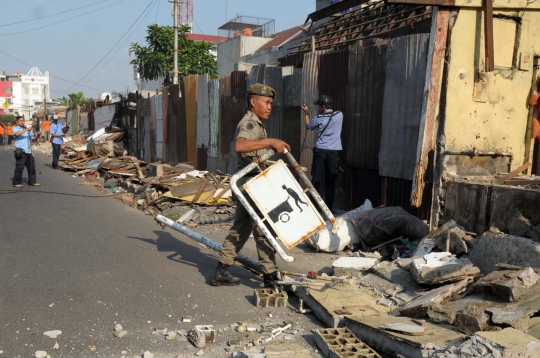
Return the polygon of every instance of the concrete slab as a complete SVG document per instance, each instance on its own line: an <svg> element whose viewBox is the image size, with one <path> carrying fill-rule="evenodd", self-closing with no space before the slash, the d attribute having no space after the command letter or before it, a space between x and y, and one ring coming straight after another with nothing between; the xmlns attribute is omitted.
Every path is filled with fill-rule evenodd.
<svg viewBox="0 0 540 358"><path fill-rule="evenodd" d="M445 206L443 216L443 223L451 219L469 231L479 234L483 233L486 229L486 210L488 198L488 185L459 182L448 182L446 185Z"/></svg>
<svg viewBox="0 0 540 358"><path fill-rule="evenodd" d="M425 334L420 336L412 336L395 332L386 331L379 329L383 325L387 325L397 323L412 324L412 319L404 317L380 316L382 317L346 317L346 324L358 338L369 345L373 348L393 356L399 355L410 358L421 358L428 357L437 350L444 349L449 346L458 345L467 337L459 332L453 326L447 325L438 325L427 322L423 328L425 329Z"/></svg>
<svg viewBox="0 0 540 358"><path fill-rule="evenodd" d="M485 338L496 348L498 348L504 352L502 357L538 357L538 353L540 350L540 340L530 335L513 328L506 328L502 330L494 332L478 332L477 336Z"/></svg>
<svg viewBox="0 0 540 358"><path fill-rule="evenodd" d="M377 301L379 297L367 289L359 287L355 285L343 284L338 284L331 288L314 287L310 288L302 287L297 287L295 292L298 297L304 300L304 302L312 311L324 324L327 328L335 328L344 326L346 315L335 313L339 311L351 306L360 305L375 307L383 315L389 311L388 307L377 305Z"/></svg>
<svg viewBox="0 0 540 358"><path fill-rule="evenodd" d="M473 277L480 274L480 270L472 264L472 263L469 259L463 258L459 259L447 252L438 252L428 254L421 258L414 259L411 264L411 274L415 280L417 282L421 284L435 284L460 280L466 277Z"/></svg>
<svg viewBox="0 0 540 358"><path fill-rule="evenodd" d="M527 238L509 235L503 233L497 230L489 230L473 241L473 248L469 254L469 258L474 265L478 267L483 274L488 274L497 269L496 265L502 263L520 266L524 266L537 267L540 261L540 245Z"/></svg>
<svg viewBox="0 0 540 358"><path fill-rule="evenodd" d="M379 260L375 258L357 257L341 257L332 263L334 275L339 277L343 276L352 277L360 277L363 272L373 267Z"/></svg>
<svg viewBox="0 0 540 358"><path fill-rule="evenodd" d="M274 343L268 344L264 347L264 352L268 358L286 358L290 357L309 358L313 357L309 353L308 349L295 342L283 341L278 341Z"/></svg>

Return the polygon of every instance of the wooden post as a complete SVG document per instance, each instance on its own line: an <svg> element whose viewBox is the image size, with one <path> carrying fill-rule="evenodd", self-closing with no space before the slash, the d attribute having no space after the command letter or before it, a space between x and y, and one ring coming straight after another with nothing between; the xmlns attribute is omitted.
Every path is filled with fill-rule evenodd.
<svg viewBox="0 0 540 358"><path fill-rule="evenodd" d="M493 5L492 0L484 0L484 33L485 55L485 72L494 72L494 46L493 23Z"/></svg>

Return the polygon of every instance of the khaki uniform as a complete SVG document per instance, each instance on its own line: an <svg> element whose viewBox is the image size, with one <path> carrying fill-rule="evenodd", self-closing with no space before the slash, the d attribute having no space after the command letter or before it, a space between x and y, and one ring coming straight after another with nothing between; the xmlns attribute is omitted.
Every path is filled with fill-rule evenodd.
<svg viewBox="0 0 540 358"><path fill-rule="evenodd" d="M260 229L254 223L252 219L244 207L239 203L237 203L234 219L234 224L230 230L220 251L220 255L219 262L226 265L231 265L234 259L245 244L249 238L250 233L252 232L255 240L257 249L259 262L267 275L277 271L275 255L275 250L270 244ZM252 112L248 111L239 123L236 130L235 139L242 138L250 140L259 140L268 138L262 121ZM247 165L253 162L253 157L259 157L266 153L267 149L263 149L255 152L245 153L237 153L237 157L238 169L242 169ZM248 180L257 173L253 172L240 179L237 186L241 187Z"/></svg>

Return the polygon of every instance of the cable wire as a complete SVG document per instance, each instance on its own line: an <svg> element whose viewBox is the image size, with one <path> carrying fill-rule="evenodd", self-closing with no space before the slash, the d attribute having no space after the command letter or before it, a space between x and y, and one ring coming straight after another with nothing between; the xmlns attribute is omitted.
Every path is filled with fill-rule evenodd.
<svg viewBox="0 0 540 358"><path fill-rule="evenodd" d="M124 45L138 28L140 25L144 20L148 14L152 9L155 6L156 2L152 5L152 7L148 9L147 14L145 17L141 18L141 20L131 31L126 37L124 41L107 61L91 76L84 81L84 83L87 83L109 63L111 59L115 57L119 50L123 48ZM158 8L160 3L159 0L157 2L158 6Z"/></svg>
<svg viewBox="0 0 540 358"><path fill-rule="evenodd" d="M36 21L55 16L71 12L85 8L97 5L104 2L108 1L110 0L104 0L99 2L84 6L69 10L49 15L40 17L38 18L19 21L2 25L0 25L0 29L2 27L13 25L16 25L28 22Z"/></svg>
<svg viewBox="0 0 540 358"><path fill-rule="evenodd" d="M135 21L121 37L115 44L103 57L93 68L89 71L74 85L70 87L67 91L71 90L74 87L78 84L79 84L106 58L124 37L131 29L136 23L147 11L157 0L152 0L139 16Z"/></svg>
<svg viewBox="0 0 540 358"><path fill-rule="evenodd" d="M44 28L50 27L58 24L61 23L72 20L76 18L84 16L107 8L118 4L124 1L125 0L119 0L119 1L113 4L105 6L95 10L71 17L67 19L61 20L52 24L42 26L33 28L31 29L17 32L2 34L0 34L0 37L30 32Z"/></svg>
<svg viewBox="0 0 540 358"><path fill-rule="evenodd" d="M13 56L2 50L0 50L0 53L2 53L7 56L30 67L32 67L34 66L20 59ZM78 84L55 75L51 75L49 76L69 83L76 84ZM105 91L91 87L82 85L80 86L84 87L100 92L105 92Z"/></svg>

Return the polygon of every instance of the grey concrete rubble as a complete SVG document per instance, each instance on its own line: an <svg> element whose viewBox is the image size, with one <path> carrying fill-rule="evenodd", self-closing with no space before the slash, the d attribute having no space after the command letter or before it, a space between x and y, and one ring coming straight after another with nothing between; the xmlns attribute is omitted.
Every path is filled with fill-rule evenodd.
<svg viewBox="0 0 540 358"><path fill-rule="evenodd" d="M529 358L538 357L538 352L540 349L540 340L530 336L518 330L511 328L507 328L500 331L494 332L479 332L458 346L453 346L447 349L436 352L433 356L437 358L447 358L451 357L460 358L472 357L493 358Z"/></svg>
<svg viewBox="0 0 540 358"><path fill-rule="evenodd" d="M460 280L466 277L473 277L480 274L480 270L467 258L457 258L448 252L443 252L439 253L431 253L426 255L422 258L413 259L411 266L411 273L416 282L423 284L438 284L446 282L450 282Z"/></svg>
<svg viewBox="0 0 540 358"><path fill-rule="evenodd" d="M60 330L53 330L51 331L47 331L42 334L52 339L56 339L58 336L62 334L62 331Z"/></svg>
<svg viewBox="0 0 540 358"><path fill-rule="evenodd" d="M377 258L355 257L342 257L332 263L332 265L334 276L341 277L345 276L348 277L360 277L363 272L371 268L379 261Z"/></svg>
<svg viewBox="0 0 540 358"><path fill-rule="evenodd" d="M524 295L539 281L539 277L530 266L522 270L510 270L494 271L480 280L477 285L485 291L495 295L507 301L514 302Z"/></svg>
<svg viewBox="0 0 540 358"><path fill-rule="evenodd" d="M446 238L444 235L440 235L436 240L437 247L443 251L447 250L451 253L457 256L468 253L468 247L464 239L467 235L464 230L458 227L453 227L446 232Z"/></svg>
<svg viewBox="0 0 540 358"><path fill-rule="evenodd" d="M520 213L517 209L513 208L510 211L506 224L509 235L525 236L530 231L532 226L529 220Z"/></svg>

